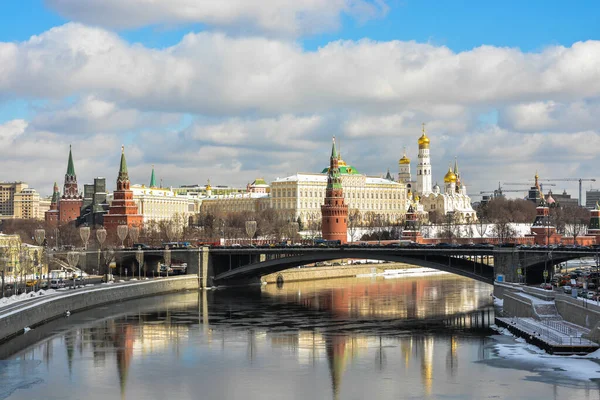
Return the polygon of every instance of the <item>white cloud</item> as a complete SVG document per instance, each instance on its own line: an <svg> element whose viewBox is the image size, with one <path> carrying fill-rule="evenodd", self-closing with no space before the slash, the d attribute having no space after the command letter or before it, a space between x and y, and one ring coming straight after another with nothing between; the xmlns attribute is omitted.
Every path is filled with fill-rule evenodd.
<svg viewBox="0 0 600 400"><path fill-rule="evenodd" d="M0 125L0 137L6 144L8 140L9 141L13 141L17 137L22 134L23 134L28 125L27 121L20 119L11 120L4 123Z"/></svg>
<svg viewBox="0 0 600 400"><path fill-rule="evenodd" d="M60 132L64 134L86 134L104 132L122 133L140 128L149 126L158 127L174 123L178 120L179 116L171 113L160 113L142 112L136 109L127 108L123 109L119 108L117 104L103 100L93 95L88 95L71 104L54 104L40 108L31 123L32 127L38 130L46 130Z"/></svg>
<svg viewBox="0 0 600 400"><path fill-rule="evenodd" d="M501 111L499 123L506 128L526 132L538 132L542 131L559 132L575 132L588 129L591 130L598 128L598 124L597 117L600 113L600 97L592 99L584 99L571 102L541 101L530 103L521 103L509 106Z"/></svg>
<svg viewBox="0 0 600 400"><path fill-rule="evenodd" d="M524 53L519 50L486 46L457 54L444 47L409 42L339 41L330 43L315 51L304 51L296 43L258 37L234 38L218 33L187 34L174 48L156 50L126 43L116 35L100 29L68 23L20 44L0 43L0 63L2 70L0 81L0 96L66 97L81 92L93 93L108 102L126 102L130 107L169 112L188 112L214 115L256 113L270 114L326 112L332 110L359 110L389 114L412 104L422 104L432 107L448 107L501 106L512 103L543 101L561 101L600 96L600 71L586 65L600 62L600 41L579 42L568 48L555 46L538 53ZM580 65L575 70L564 65Z"/></svg>
<svg viewBox="0 0 600 400"><path fill-rule="evenodd" d="M199 23L209 26L236 32L245 31L294 36L333 30L339 26L342 13L362 21L385 15L388 10L385 0L221 0L160 0L156 1L140 0L46 0L47 5L67 17L77 21L114 28L135 28L151 25L165 25Z"/></svg>

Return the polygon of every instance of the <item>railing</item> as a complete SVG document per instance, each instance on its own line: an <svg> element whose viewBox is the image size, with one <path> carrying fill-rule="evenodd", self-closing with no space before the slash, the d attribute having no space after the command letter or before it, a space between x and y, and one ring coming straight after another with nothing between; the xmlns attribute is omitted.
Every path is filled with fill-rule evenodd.
<svg viewBox="0 0 600 400"><path fill-rule="evenodd" d="M549 327L549 328L553 329L570 336L576 337L580 337L581 335L579 332L579 336L577 331L563 324L556 321L543 319L541 321L544 325Z"/></svg>
<svg viewBox="0 0 600 400"><path fill-rule="evenodd" d="M525 321L517 317L512 317L510 322L512 326L524 328L529 331L528 334L536 336L543 340L544 338L548 339L545 341L551 341L557 344L564 345L572 345L576 344L583 345L585 340L586 344L591 344L588 340L581 337L573 336L569 336L568 338L562 337L554 333L550 332L550 330L541 328L540 327ZM544 322L544 325L548 326L553 329L555 328L550 325L546 325ZM557 329L561 332L562 330ZM564 328L571 329L566 327Z"/></svg>

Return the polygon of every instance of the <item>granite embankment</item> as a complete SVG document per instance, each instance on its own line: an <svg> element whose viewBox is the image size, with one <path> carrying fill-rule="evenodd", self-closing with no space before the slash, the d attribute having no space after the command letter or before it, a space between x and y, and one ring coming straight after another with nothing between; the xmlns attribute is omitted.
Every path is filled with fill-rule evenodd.
<svg viewBox="0 0 600 400"><path fill-rule="evenodd" d="M402 263L380 263L376 264L358 264L335 266L325 266L313 267L293 268L261 277L261 282L269 284L278 282L278 278L284 282L306 281L313 280L353 277L358 275L373 274L380 274L386 270L409 269L416 267L413 265Z"/></svg>
<svg viewBox="0 0 600 400"><path fill-rule="evenodd" d="M199 286L198 275L187 275L178 277L129 282L121 284L101 285L99 287L80 289L71 292L67 291L40 298L34 302L25 304L21 307L13 307L8 311L2 312L0 309L0 342L7 340L14 336L24 332L24 328L31 328L50 320L65 315L67 311L71 313L96 307L102 305L131 299L187 290L197 290Z"/></svg>

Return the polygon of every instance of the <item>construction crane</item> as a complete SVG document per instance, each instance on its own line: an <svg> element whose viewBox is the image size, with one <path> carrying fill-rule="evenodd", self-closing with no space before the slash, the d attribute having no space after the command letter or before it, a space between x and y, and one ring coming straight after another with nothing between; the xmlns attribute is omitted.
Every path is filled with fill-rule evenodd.
<svg viewBox="0 0 600 400"><path fill-rule="evenodd" d="M557 178L555 179L539 179L539 181L553 182L564 181L577 181L579 184L579 194L578 205L582 207L582 182L585 181L589 181L594 182L597 180L593 178Z"/></svg>
<svg viewBox="0 0 600 400"><path fill-rule="evenodd" d="M532 183L504 183L504 185L511 186L532 186ZM543 193L543 186L558 186L555 184L551 183L547 183L545 184L540 184L540 188Z"/></svg>

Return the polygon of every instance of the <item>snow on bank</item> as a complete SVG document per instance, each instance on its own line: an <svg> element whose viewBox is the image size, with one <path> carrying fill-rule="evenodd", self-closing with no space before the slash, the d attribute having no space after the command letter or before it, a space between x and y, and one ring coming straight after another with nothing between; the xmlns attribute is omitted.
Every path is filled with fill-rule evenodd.
<svg viewBox="0 0 600 400"><path fill-rule="evenodd" d="M504 300L496 297L494 297L494 305L499 307L503 307L503 304Z"/></svg>
<svg viewBox="0 0 600 400"><path fill-rule="evenodd" d="M417 277L433 275L449 274L448 272L442 271L435 269L423 267L419 267L417 268L393 269L386 270L382 273L362 274L355 275L358 277L365 277L382 276L386 279L391 279L407 277Z"/></svg>
<svg viewBox="0 0 600 400"><path fill-rule="evenodd" d="M41 296L55 293L55 289L51 289L44 291L45 290L40 290L37 292L22 293L22 294L10 296L11 297L0 298L0 307L3 306L16 303L25 300Z"/></svg>
<svg viewBox="0 0 600 400"><path fill-rule="evenodd" d="M540 374L548 374L556 376L558 378L567 378L580 381L596 380L600 379L600 366L596 359L600 358L600 350L585 356L564 356L547 354L545 351L534 345L527 343L525 339L516 337L506 329L492 325L491 327L506 339L497 339L497 343L490 346L498 358L510 361L510 365L516 368L525 369Z"/></svg>

